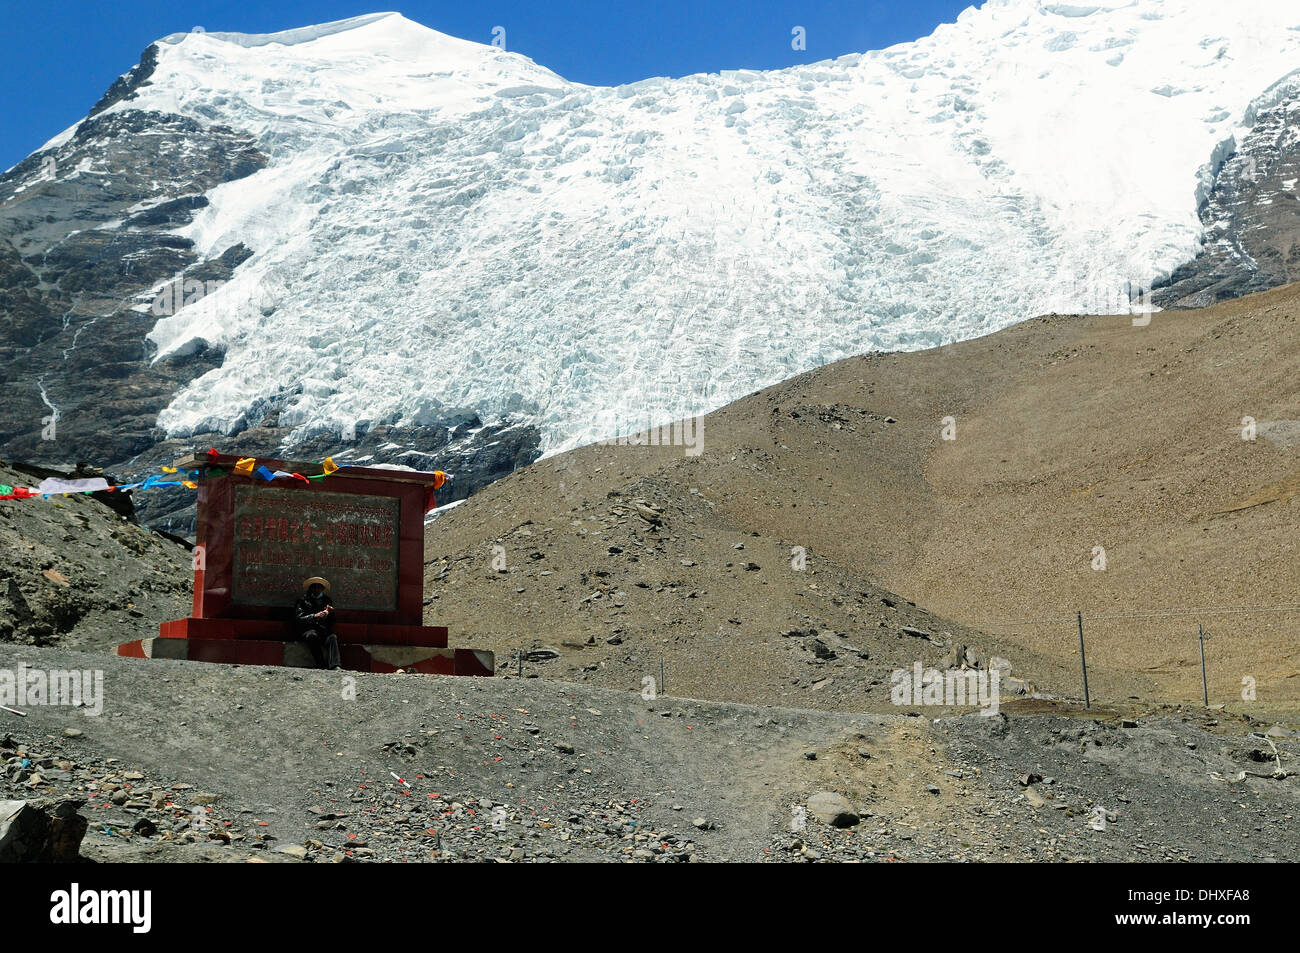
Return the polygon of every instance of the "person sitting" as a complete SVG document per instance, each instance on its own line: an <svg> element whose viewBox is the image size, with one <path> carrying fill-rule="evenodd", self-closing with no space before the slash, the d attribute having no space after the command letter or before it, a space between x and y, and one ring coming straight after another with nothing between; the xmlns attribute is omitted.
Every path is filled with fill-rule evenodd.
<svg viewBox="0 0 1300 953"><path fill-rule="evenodd" d="M318 667L333 670L340 669L340 652L337 638L333 631L334 609L329 595L330 583L322 577L311 577L303 581L304 594L295 603L294 619L297 638L307 642Z"/></svg>

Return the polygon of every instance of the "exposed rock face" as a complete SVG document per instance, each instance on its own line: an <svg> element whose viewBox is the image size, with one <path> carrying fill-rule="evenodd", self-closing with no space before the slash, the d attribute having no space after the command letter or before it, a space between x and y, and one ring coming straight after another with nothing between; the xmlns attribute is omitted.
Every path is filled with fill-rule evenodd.
<svg viewBox="0 0 1300 953"><path fill-rule="evenodd" d="M80 458L117 466L154 444L154 417L176 388L218 364L221 355L204 350L151 365L146 339L151 289L176 275L197 274L226 277L251 253L240 245L207 262L200 261L189 240L171 233L208 203L202 194L217 184L244 177L266 164L248 137L223 127L204 127L188 119L156 113L122 112L85 120L68 141L44 153L32 155L0 179L0 308L12 318L0 336L0 375L8 384L0 394L0 445L10 457L54 464Z"/></svg>
<svg viewBox="0 0 1300 953"><path fill-rule="evenodd" d="M141 55L141 60L133 69L116 80L88 113L92 117L121 101L134 98L136 90L141 86L148 83L157 65L159 50L156 44L151 44Z"/></svg>
<svg viewBox="0 0 1300 953"><path fill-rule="evenodd" d="M42 798L30 801L16 800L0 801L0 862L72 863L78 861L80 845L88 826L88 820L77 811L85 802L80 797L61 800Z"/></svg>
<svg viewBox="0 0 1300 953"><path fill-rule="evenodd" d="M88 459L125 481L146 475L183 453L213 445L259 455L317 459L332 454L344 460L443 468L457 477L440 498L450 502L538 457L539 435L533 428L484 427L474 410L452 409L421 427L396 428L386 421L362 422L356 435L320 435L288 451L283 442L290 429L277 426L281 403L302 387L291 381L276 399L256 408L223 433L197 434L183 441L168 440L156 426L157 414L181 387L223 363L222 351L202 344L157 362L146 336L158 315L191 304L204 288L229 280L256 251L238 243L205 260L178 230L209 204L209 189L254 174L268 163L251 136L237 130L155 111L126 110L101 115L110 106L132 98L153 72L158 50L151 45L132 71L117 80L68 140L28 157L0 178L0 311L6 318L0 336L0 450L7 458L57 466ZM141 519L178 533L194 533L193 493L142 493L137 503ZM268 302L262 313L271 319L276 307Z"/></svg>
<svg viewBox="0 0 1300 953"><path fill-rule="evenodd" d="M1165 285L1154 292L1155 303L1164 308L1196 308L1300 280L1300 79L1277 90L1278 102L1260 111L1251 134L1242 142L1237 152L1224 163L1199 214L1206 230L1203 249L1192 262L1176 270Z"/></svg>

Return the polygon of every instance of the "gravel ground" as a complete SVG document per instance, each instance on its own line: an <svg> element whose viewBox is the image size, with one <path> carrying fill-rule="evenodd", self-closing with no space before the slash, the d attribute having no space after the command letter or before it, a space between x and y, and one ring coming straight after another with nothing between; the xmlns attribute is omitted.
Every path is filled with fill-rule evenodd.
<svg viewBox="0 0 1300 953"><path fill-rule="evenodd" d="M1300 849L1294 821L1300 784L1289 772L1300 746L1291 732L1224 711L1163 708L1146 711L1080 710L1052 702L1013 702L992 718L930 709L889 716L658 698L544 679L378 676L111 658L61 649L0 646L0 668L101 669L104 680L102 715L67 707L29 705L26 719L0 712L4 768L0 797L65 796L81 799L91 823L83 855L99 861L620 861L1283 860ZM841 793L861 820L844 830L827 825L807 808L816 792ZM1288 777L1276 779L1269 727Z"/></svg>

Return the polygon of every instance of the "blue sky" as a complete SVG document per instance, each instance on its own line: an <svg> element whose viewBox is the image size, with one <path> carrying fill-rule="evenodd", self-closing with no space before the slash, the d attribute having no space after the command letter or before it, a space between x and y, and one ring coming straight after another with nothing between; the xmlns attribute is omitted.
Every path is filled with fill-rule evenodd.
<svg viewBox="0 0 1300 953"><path fill-rule="evenodd" d="M270 32L384 10L395 10L424 25L462 38L489 43L495 26L505 27L507 46L573 81L610 86L658 75L676 76L733 68L777 68L883 47L925 35L978 0L557 0L411 0L310 0L250 4L247 0L123 0L61 0L57 4L11 3L6 12L4 55L0 60L0 169L8 168L85 114L115 78L135 64L142 50L159 37L200 26L209 31ZM792 50L791 31L796 25L806 28L806 51Z"/></svg>

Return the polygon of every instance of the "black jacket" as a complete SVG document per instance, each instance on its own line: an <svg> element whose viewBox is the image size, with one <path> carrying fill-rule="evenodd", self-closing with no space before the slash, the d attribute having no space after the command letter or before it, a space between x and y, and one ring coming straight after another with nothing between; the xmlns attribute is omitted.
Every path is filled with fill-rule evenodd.
<svg viewBox="0 0 1300 953"><path fill-rule="evenodd" d="M314 598L309 594L305 594L296 601L294 614L295 632L298 637L302 637L305 632L313 629L327 635L332 632L334 621L334 612L320 618L313 618L315 613L332 604L330 598L326 593Z"/></svg>

